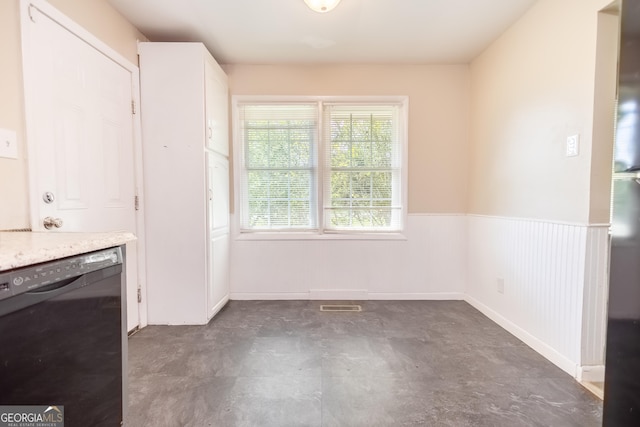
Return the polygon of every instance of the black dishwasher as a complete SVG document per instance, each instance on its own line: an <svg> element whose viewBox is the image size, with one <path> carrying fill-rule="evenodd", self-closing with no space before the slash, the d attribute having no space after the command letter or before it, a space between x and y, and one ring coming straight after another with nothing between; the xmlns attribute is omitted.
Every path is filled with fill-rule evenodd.
<svg viewBox="0 0 640 427"><path fill-rule="evenodd" d="M65 427L118 426L122 424L125 379L123 378L126 356L125 310L122 296L124 288L123 247L117 247L0 273L0 405L55 405L64 407L64 423Z"/></svg>

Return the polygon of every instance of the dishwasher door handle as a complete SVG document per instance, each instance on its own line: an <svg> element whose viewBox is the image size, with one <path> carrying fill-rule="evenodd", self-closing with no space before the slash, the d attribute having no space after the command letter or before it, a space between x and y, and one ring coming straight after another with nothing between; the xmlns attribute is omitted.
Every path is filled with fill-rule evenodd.
<svg viewBox="0 0 640 427"><path fill-rule="evenodd" d="M86 285L85 275L71 279L71 281L67 280L20 294L0 301L0 316L2 316L31 306L71 291L82 287Z"/></svg>

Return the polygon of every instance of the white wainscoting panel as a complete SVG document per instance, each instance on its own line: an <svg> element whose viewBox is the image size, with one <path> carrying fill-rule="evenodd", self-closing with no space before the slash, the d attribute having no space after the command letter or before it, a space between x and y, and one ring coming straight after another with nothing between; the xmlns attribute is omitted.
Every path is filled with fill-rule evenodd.
<svg viewBox="0 0 640 427"><path fill-rule="evenodd" d="M585 361L595 365L603 363L605 306L606 302L606 259L603 254L607 247L606 226L576 225L543 221L469 215L468 220L468 279L466 291L468 301L570 374L576 376ZM503 293L498 289L503 285Z"/></svg>
<svg viewBox="0 0 640 427"><path fill-rule="evenodd" d="M593 373L602 373L602 381L604 381L604 370L607 320L608 287L610 247L609 226L593 226L588 228L586 246L586 256L582 330L582 343L581 364L584 372L591 372L589 381L598 381L599 377Z"/></svg>
<svg viewBox="0 0 640 427"><path fill-rule="evenodd" d="M408 215L408 222L404 234L407 240L243 240L233 239L231 247L231 299L351 299L355 296L372 299L462 299L466 277L466 215Z"/></svg>

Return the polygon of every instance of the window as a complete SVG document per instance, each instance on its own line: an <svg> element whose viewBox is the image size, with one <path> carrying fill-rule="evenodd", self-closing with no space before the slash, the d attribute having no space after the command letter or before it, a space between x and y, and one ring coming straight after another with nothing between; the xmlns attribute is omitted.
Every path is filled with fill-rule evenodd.
<svg viewBox="0 0 640 427"><path fill-rule="evenodd" d="M317 104L259 104L241 106L239 117L243 144L242 199L242 230L317 230L316 162L317 136Z"/></svg>
<svg viewBox="0 0 640 427"><path fill-rule="evenodd" d="M402 210L400 193L401 165L398 111L397 106L376 106L324 105L324 120L325 126L323 136L325 150L324 195L324 206L325 230L337 230L398 231L401 227L400 215Z"/></svg>
<svg viewBox="0 0 640 427"><path fill-rule="evenodd" d="M373 233L402 231L405 210L404 201L405 152L404 128L406 109L405 102L395 99L391 102L350 102L339 99L306 100L305 102L291 101L272 102L236 100L237 133L236 137L238 158L236 165L239 189L240 232L273 231L331 233L360 232Z"/></svg>

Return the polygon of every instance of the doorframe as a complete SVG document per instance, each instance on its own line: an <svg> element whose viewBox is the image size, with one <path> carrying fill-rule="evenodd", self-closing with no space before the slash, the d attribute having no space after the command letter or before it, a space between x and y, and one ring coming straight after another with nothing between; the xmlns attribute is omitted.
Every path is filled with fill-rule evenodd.
<svg viewBox="0 0 640 427"><path fill-rule="evenodd" d="M134 190L140 202L136 211L137 262L138 268L137 275L138 285L143 303L138 303L139 319L139 327L148 326L147 311L146 261L144 210L144 196L141 129L139 68L122 55L54 7L45 0L20 0L20 22L21 26L23 79L25 122L29 190L30 214L30 220L32 231L45 231L40 224L39 205L36 184L35 159L37 155L35 148L29 142L32 136L36 134L34 114L37 97L34 89L35 73L33 62L34 54L31 48L30 33L28 29L34 10L46 16L95 49L131 73L132 100L135 104L137 111L132 116L134 171Z"/></svg>

